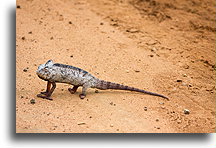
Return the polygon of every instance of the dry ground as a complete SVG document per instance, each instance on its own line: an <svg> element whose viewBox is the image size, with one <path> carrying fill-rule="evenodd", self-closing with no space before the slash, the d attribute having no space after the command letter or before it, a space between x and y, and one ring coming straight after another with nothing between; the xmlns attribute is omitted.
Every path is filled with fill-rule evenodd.
<svg viewBox="0 0 216 148"><path fill-rule="evenodd" d="M194 133L209 133L215 132L215 36L216 29L215 20L215 0L177 0L173 1L163 0L40 0L17 0L16 20L17 18L16 55L17 78L16 85L16 133L65 133L83 133L87 132L112 133L132 133L136 132L153 133L170 132L175 133L179 132ZM67 89L72 86L64 84L58 84L56 89L52 96L55 100L51 101L35 97L38 93L46 88L46 82L38 78L35 72L39 64L45 63L49 58L57 62L76 66L88 71L100 79L116 82L163 94L170 97L170 102L162 98L138 93L122 91L107 90L96 92L89 88L87 96L84 100L79 99L80 88L75 95L70 94ZM190 114L184 114L183 109L190 109ZM31 98L36 100L35 104L30 103Z"/></svg>

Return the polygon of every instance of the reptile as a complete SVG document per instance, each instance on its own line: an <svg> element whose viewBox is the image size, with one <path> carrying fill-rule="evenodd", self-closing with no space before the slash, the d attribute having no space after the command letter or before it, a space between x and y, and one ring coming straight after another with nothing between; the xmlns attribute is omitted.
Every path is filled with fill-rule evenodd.
<svg viewBox="0 0 216 148"><path fill-rule="evenodd" d="M56 83L66 83L74 86L72 87L74 88L68 88L68 91L72 94L74 94L81 85L82 89L82 93L79 95L80 99L84 99L86 96L86 92L88 88L95 88L103 90L109 89L124 90L139 92L151 95L158 96L167 99L169 98L165 96L160 94L151 92L136 88L116 83L101 80L95 77L86 71L77 67L72 66L58 63L54 63L52 60L48 60L45 64L41 64L38 68L36 72L39 78L43 79L43 80L47 81L47 86L46 91L39 94L37 96L45 99L52 100L51 96L56 87Z"/></svg>

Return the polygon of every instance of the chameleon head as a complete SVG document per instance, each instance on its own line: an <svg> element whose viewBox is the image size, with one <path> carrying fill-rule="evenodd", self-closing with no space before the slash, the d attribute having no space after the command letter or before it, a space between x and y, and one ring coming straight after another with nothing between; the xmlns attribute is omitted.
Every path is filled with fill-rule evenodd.
<svg viewBox="0 0 216 148"><path fill-rule="evenodd" d="M51 68L53 65L53 61L52 60L48 60L45 64L41 64L38 68L36 72L39 78L43 79L44 80L49 80L50 76Z"/></svg>

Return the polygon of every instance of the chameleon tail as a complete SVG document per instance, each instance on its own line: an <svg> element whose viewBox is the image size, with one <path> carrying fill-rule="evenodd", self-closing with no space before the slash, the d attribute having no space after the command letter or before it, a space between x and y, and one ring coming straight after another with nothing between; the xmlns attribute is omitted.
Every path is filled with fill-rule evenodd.
<svg viewBox="0 0 216 148"><path fill-rule="evenodd" d="M106 81L102 80L99 80L98 83L97 83L95 88L104 90L106 89L110 89L123 90L127 90L132 91L139 92L151 95L157 96L167 99L169 98L163 95L151 92L136 88L120 84Z"/></svg>

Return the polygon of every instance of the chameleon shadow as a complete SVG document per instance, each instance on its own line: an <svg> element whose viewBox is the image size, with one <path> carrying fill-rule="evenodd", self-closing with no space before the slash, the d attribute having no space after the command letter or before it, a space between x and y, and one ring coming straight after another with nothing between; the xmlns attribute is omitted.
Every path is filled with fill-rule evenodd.
<svg viewBox="0 0 216 148"><path fill-rule="evenodd" d="M92 141L96 143L101 142L113 141L114 142L125 142L123 143L132 142L167 142L167 143L171 141L176 142L207 142L210 138L210 134L176 134L178 133L172 134L173 133L165 134L164 133L158 134L152 133L148 134L144 133L126 133L128 134L122 133L118 134L110 133L105 134L99 133L75 133L77 134L65 133L66 134L60 133L53 134L47 133L16 133L16 11L14 7L9 10L9 22L10 26L8 44L9 44L10 52L7 63L8 62L10 67L9 71L10 75L9 86L8 91L10 99L9 106L8 106L10 129L9 127L10 139L14 142L18 142L31 143L36 142L49 143L64 142L78 142L85 142L87 143ZM114 93L119 93L118 91ZM101 92L104 93L106 92Z"/></svg>

